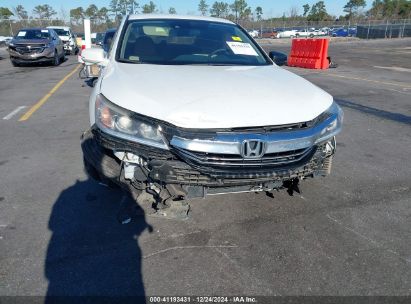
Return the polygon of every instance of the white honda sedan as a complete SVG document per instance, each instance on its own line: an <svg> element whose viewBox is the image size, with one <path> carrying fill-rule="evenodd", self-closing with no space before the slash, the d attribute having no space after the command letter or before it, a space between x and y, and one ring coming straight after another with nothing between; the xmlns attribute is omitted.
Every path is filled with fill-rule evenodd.
<svg viewBox="0 0 411 304"><path fill-rule="evenodd" d="M162 210L188 199L226 193L268 191L286 189L290 192L297 190L299 181L311 177L329 175L336 146L335 135L341 131L343 113L331 95L304 79L276 65L258 44L239 26L227 20L214 18L167 15L131 15L124 19L118 30L109 54L98 48L82 52L84 62L102 65L101 75L90 97L90 129L83 134L82 145L86 169L91 176L108 184L116 184L138 196L142 193L153 195L155 210Z"/></svg>

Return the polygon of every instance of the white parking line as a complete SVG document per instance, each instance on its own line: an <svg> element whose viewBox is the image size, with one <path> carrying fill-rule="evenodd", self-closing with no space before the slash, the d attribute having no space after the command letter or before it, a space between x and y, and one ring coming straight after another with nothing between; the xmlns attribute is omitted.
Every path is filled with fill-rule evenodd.
<svg viewBox="0 0 411 304"><path fill-rule="evenodd" d="M379 66L374 66L374 68L376 68L390 70L398 72L411 72L411 69L407 68L393 66L389 67Z"/></svg>
<svg viewBox="0 0 411 304"><path fill-rule="evenodd" d="M8 120L10 119L19 112L25 108L27 107L25 106L20 106L18 107L10 113L4 117L3 116L3 120Z"/></svg>

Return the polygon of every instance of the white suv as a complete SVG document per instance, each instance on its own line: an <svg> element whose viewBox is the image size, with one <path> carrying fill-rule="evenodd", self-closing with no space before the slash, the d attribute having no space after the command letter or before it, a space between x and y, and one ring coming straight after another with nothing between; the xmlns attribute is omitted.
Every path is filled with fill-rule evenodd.
<svg viewBox="0 0 411 304"><path fill-rule="evenodd" d="M78 53L79 49L77 45L76 39L72 32L70 27L62 26L50 26L46 28L54 29L54 30L62 41L64 45L64 49L66 53L66 54L70 54L73 55Z"/></svg>
<svg viewBox="0 0 411 304"><path fill-rule="evenodd" d="M90 98L90 129L83 134L82 145L86 169L90 175L107 183L118 184L138 197L144 191L154 196L156 209L162 209L187 199L225 193L265 191L286 188L291 192L298 189L298 182L304 178L329 175L336 146L335 136L341 129L343 114L331 95L304 79L275 65L269 57L247 34L245 30L230 21L215 18L166 15L131 15L124 19L118 30L108 55L101 49L88 49L81 54L86 63L97 63L104 67Z"/></svg>

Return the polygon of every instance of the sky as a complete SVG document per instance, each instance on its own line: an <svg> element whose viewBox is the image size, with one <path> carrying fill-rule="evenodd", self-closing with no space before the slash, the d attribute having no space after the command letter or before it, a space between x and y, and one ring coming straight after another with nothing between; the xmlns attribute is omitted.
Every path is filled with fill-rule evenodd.
<svg viewBox="0 0 411 304"><path fill-rule="evenodd" d="M95 3L99 8L103 6L108 7L110 0L69 0L71 1L63 0L0 0L0 6L12 8L20 4L24 6L26 10L30 13L35 6L41 4L50 4L59 13L63 7L66 11L79 6L86 7L90 4ZM291 7L298 7L300 15L303 12L302 5L315 3L319 0L293 0L289 1L263 0L247 0L248 5L255 9L255 7L260 6L263 8L264 18L281 16L289 11ZM199 0L151 0L157 5L158 9L166 13L170 7L174 7L179 14L199 14L197 9ZM328 13L338 16L344 13L343 12L342 8L348 0L324 0L325 2ZM137 0L140 6L150 1L148 0ZM208 5L212 4L216 0L207 0ZM233 2L233 0L222 0L229 3ZM367 2L368 6L373 0L368 0Z"/></svg>

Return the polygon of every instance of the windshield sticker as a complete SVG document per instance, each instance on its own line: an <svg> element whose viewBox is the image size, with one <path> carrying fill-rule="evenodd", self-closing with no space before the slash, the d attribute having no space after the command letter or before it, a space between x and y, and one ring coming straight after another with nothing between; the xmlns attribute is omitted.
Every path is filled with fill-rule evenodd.
<svg viewBox="0 0 411 304"><path fill-rule="evenodd" d="M234 54L239 55L258 56L258 55L254 48L249 43L233 42L228 41L226 42L233 52Z"/></svg>
<svg viewBox="0 0 411 304"><path fill-rule="evenodd" d="M232 40L235 41L242 42L242 39L240 37L236 36L232 36Z"/></svg>
<svg viewBox="0 0 411 304"><path fill-rule="evenodd" d="M26 31L20 31L17 36L20 37L25 37L26 35Z"/></svg>
<svg viewBox="0 0 411 304"><path fill-rule="evenodd" d="M48 30L41 30L42 33L48 33Z"/></svg>

